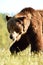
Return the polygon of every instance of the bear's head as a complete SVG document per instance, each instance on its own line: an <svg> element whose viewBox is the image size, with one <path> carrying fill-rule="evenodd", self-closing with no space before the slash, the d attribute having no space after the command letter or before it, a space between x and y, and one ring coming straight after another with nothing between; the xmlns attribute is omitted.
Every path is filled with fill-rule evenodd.
<svg viewBox="0 0 43 65"><path fill-rule="evenodd" d="M6 16L7 23L7 27L8 31L10 34L10 38L14 40L14 41L18 41L21 37L22 35L26 33L28 28L30 24L31 14L30 13L27 15L23 15L25 14L18 13L18 14L12 17Z"/></svg>

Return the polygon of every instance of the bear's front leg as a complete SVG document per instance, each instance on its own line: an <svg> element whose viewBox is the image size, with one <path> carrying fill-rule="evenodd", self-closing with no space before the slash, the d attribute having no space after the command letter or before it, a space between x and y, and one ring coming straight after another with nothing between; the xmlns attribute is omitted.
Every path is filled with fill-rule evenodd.
<svg viewBox="0 0 43 65"><path fill-rule="evenodd" d="M12 53L13 55L15 51L16 53L19 52L19 48L16 46L18 46L18 42L17 42L13 43L13 44L10 48L11 55Z"/></svg>

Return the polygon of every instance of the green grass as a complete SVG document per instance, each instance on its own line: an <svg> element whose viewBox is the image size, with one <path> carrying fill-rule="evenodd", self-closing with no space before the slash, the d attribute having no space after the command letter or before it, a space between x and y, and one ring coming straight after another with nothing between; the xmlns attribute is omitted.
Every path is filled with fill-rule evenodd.
<svg viewBox="0 0 43 65"><path fill-rule="evenodd" d="M7 29L7 23L4 19L4 18L3 14L0 14L0 45L1 49L3 47L8 47L10 43L9 35Z"/></svg>
<svg viewBox="0 0 43 65"><path fill-rule="evenodd" d="M35 53L32 52L31 54L31 50L30 52L31 48L30 46L23 51L16 54L15 52L14 55L11 55L10 50L9 52L9 48L12 42L9 38L9 34L7 30L7 25L6 27L7 24L5 19L5 15L1 14L0 15L0 65L43 65L43 52Z"/></svg>

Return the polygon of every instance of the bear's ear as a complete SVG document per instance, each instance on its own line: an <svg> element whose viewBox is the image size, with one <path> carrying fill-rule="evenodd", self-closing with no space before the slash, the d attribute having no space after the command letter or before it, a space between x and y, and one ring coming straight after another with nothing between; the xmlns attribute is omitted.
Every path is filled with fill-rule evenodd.
<svg viewBox="0 0 43 65"><path fill-rule="evenodd" d="M6 19L7 21L12 17L10 17L6 15Z"/></svg>

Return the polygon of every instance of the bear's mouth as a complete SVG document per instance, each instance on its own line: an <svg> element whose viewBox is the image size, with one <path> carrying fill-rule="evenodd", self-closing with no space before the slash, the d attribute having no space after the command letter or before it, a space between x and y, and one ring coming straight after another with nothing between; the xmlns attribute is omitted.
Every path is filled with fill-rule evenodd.
<svg viewBox="0 0 43 65"><path fill-rule="evenodd" d="M10 35L10 39L14 40L12 41L17 41L21 38L21 34L15 32L15 31L11 34Z"/></svg>

